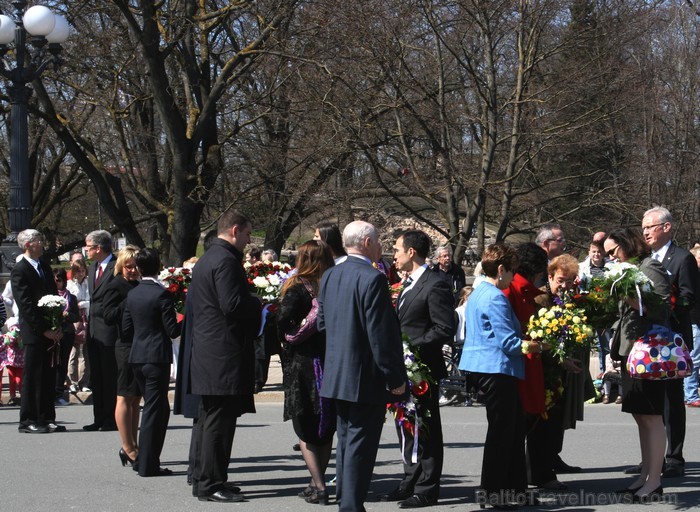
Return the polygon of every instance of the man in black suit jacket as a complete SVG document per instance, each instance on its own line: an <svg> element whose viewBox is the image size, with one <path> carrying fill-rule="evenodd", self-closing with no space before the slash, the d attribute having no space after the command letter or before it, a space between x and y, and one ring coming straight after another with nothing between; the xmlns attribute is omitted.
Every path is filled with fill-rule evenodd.
<svg viewBox="0 0 700 512"><path fill-rule="evenodd" d="M160 456L163 446L168 425L170 409L168 398L169 379L172 360L172 339L180 334L180 325L177 321L172 297L156 279L160 266L159 254L154 249L146 248L136 253L135 261L142 278L141 283L128 293L122 323L124 336L132 340L132 344L129 361L134 367L134 374L144 400L139 437L139 451L134 467L142 477L170 474L169 470L160 467Z"/></svg>
<svg viewBox="0 0 700 512"><path fill-rule="evenodd" d="M426 233L419 231L407 231L398 238L394 247L394 257L397 270L409 273L402 292L397 301L397 309L402 333L408 336L416 356L429 368L430 374L436 382L447 376L442 350L443 345L451 343L454 332L454 313L452 289L442 277L427 270L426 259L432 242ZM379 498L388 501L399 501L399 508L418 508L436 504L439 496L443 459L443 440L440 413L438 387L432 384L429 393L417 400L421 409L429 414L424 420L426 434L418 437L417 462L411 462L414 449L414 437L406 437L404 448L404 478L396 490ZM402 426L396 423L400 441Z"/></svg>
<svg viewBox="0 0 700 512"><path fill-rule="evenodd" d="M407 378L404 364L400 327L391 303L388 281L384 275L371 265L381 257L381 247L376 229L370 223L355 221L347 225L343 233L343 241L349 255L346 261L326 271L321 281L318 298L319 307L317 321L319 331L326 331L326 352L321 396L334 399L337 413L336 492L341 511L363 512L375 461L390 391L394 398L405 393Z"/></svg>
<svg viewBox="0 0 700 512"><path fill-rule="evenodd" d="M255 359L253 341L259 329L262 310L260 300L249 292L243 266L243 250L250 241L252 226L248 218L236 211L228 211L218 221L218 236L194 267L192 283L189 288L187 302L193 305L186 322L193 322L190 373L191 392L201 396L198 428L193 430L193 435L200 436L192 479L192 492L201 501L235 502L244 500L243 496L226 485L228 477L227 471L238 417L247 412L255 412L253 397Z"/></svg>
<svg viewBox="0 0 700 512"><path fill-rule="evenodd" d="M672 240L672 215L666 208L656 207L645 212L642 222L643 233L646 241L652 250L652 258L662 262L668 273L672 286L672 316L671 327L682 335L688 347L692 349L693 338L690 314L698 297L698 269L695 259L689 251L676 245ZM666 382L666 404L664 414L667 436L667 446L664 475L665 478L683 476L685 461L683 457L683 449L686 427L686 414L684 400L683 379L675 379Z"/></svg>
<svg viewBox="0 0 700 512"><path fill-rule="evenodd" d="M18 431L28 433L45 433L66 430L64 426L55 425L55 410L54 405L56 365L51 364L62 335L61 329L53 330L43 311L37 305L42 296L58 294L51 267L40 259L44 252L44 238L38 230L28 229L19 233L17 238L19 245L24 251L23 257L16 263L11 273L11 282L13 297L19 311L20 332L25 348L24 372L22 382L22 398L20 410L20 422Z"/></svg>
<svg viewBox="0 0 700 512"><path fill-rule="evenodd" d="M90 385L92 390L94 422L82 428L87 431L112 431L117 430L114 414L115 414L117 387L117 365L115 355L115 348L118 332L116 325L107 325L104 318L105 296L108 285L114 278L114 270L116 259L112 253L112 238L109 232L101 230L89 232L86 238L86 250L88 258L93 261L88 270L88 286L90 297L90 305L86 341L90 364Z"/></svg>

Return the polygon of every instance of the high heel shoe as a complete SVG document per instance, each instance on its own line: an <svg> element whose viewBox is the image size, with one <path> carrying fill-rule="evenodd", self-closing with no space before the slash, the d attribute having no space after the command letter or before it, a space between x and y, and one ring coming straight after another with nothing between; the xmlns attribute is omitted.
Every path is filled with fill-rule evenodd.
<svg viewBox="0 0 700 512"><path fill-rule="evenodd" d="M328 494L326 490L314 490L310 495L305 498L305 501L308 503L324 505L328 505L329 501Z"/></svg>
<svg viewBox="0 0 700 512"><path fill-rule="evenodd" d="M629 494L635 494L640 488L641 490L641 486L637 486L639 487L620 489L615 491L614 490L615 494L620 494L624 495Z"/></svg>
<svg viewBox="0 0 700 512"><path fill-rule="evenodd" d="M120 459L123 467L127 465L128 464L132 466L133 466L134 460L131 459L128 455L123 448L121 448L118 453Z"/></svg>
<svg viewBox="0 0 700 512"><path fill-rule="evenodd" d="M657 500L663 496L663 489L661 485L655 489L647 494L643 495L639 495L635 494L632 495L632 503L639 503L644 504L651 503Z"/></svg>
<svg viewBox="0 0 700 512"><path fill-rule="evenodd" d="M316 489L312 486L310 485L298 493L298 497L304 499L313 494Z"/></svg>

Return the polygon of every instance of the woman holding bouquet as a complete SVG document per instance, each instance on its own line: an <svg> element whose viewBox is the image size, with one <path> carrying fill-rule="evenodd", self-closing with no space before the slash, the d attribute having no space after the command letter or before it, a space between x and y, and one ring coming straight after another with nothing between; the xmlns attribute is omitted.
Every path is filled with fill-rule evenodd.
<svg viewBox="0 0 700 512"><path fill-rule="evenodd" d="M297 272L286 281L282 291L282 299L278 316L279 331L283 336L283 382L285 394L284 411L284 420L292 420L294 430L298 438L304 460L311 475L311 483L298 495L310 503L328 504L325 482L325 473L330 457L335 426L335 413L329 400L320 397L319 393L323 374L323 364L325 352L325 334L317 332L314 301L323 272L334 265L333 256L327 244L313 239L301 245L298 250Z"/></svg>
<svg viewBox="0 0 700 512"><path fill-rule="evenodd" d="M519 396L518 381L524 378L521 325L503 290L507 289L513 280L518 261L515 250L506 244L497 243L485 248L482 259L482 266L485 276L484 281L471 293L465 312L466 336L459 369L471 373L484 397L488 422L488 429L484 446L481 479L481 487L484 493L479 498L481 505L489 504L496 508L513 508L512 502L522 496L527 486L525 459L525 419Z"/></svg>
<svg viewBox="0 0 700 512"><path fill-rule="evenodd" d="M611 350L611 358L625 362L632 349L634 342L648 332L653 324L669 326L670 310L669 300L671 288L667 274L662 264L650 257L650 250L641 234L630 229L619 229L610 233L604 244L607 255L621 262L639 263L639 270L652 281L654 294L660 298L653 306L642 303L641 308L637 297L627 297L619 301L619 320L615 328ZM664 493L660 483L666 443L666 435L662 417L665 403L665 389L666 383L662 380L654 381L631 378L624 362L621 367L622 383L624 392L622 411L632 414L638 427L642 459L640 476L621 492L632 494L635 502L646 502Z"/></svg>
<svg viewBox="0 0 700 512"><path fill-rule="evenodd" d="M117 383L117 399L115 411L115 419L121 438L122 446L118 453L123 467L133 463L138 453L137 437L141 396L132 366L128 361L132 340L124 336L122 328L122 318L128 292L139 284L139 272L136 266L135 256L139 248L133 245L128 245L119 251L114 271L116 278L109 282L105 294L104 305L104 319L106 324L117 326L118 337L115 346L115 354L118 372Z"/></svg>

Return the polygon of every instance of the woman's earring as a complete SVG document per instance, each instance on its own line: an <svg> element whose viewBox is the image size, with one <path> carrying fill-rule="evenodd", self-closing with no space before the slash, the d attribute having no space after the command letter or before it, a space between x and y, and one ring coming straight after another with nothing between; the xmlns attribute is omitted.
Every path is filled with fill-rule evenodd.
<svg viewBox="0 0 700 512"><path fill-rule="evenodd" d="M499 281L502 281L502 276L499 276L498 280L499 278Z"/></svg>

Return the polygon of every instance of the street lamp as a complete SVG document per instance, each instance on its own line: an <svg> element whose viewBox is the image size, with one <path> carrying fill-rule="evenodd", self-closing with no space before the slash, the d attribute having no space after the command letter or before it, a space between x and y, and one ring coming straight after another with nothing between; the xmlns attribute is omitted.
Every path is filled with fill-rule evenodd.
<svg viewBox="0 0 700 512"><path fill-rule="evenodd" d="M23 0L16 0L11 2L15 9L14 16L0 15L0 73L8 82L7 91L11 105L11 148L10 163L9 220L10 232L3 242L1 253L2 259L1 274L8 274L15 262L14 255L20 252L15 239L19 232L30 227L32 218L31 191L31 184L29 180L28 113L28 102L32 92L28 84L41 76L48 66L53 65L56 70L62 62L60 58L61 44L67 40L70 30L69 24L63 16L54 14L46 6L36 5L27 9L27 2Z"/></svg>

